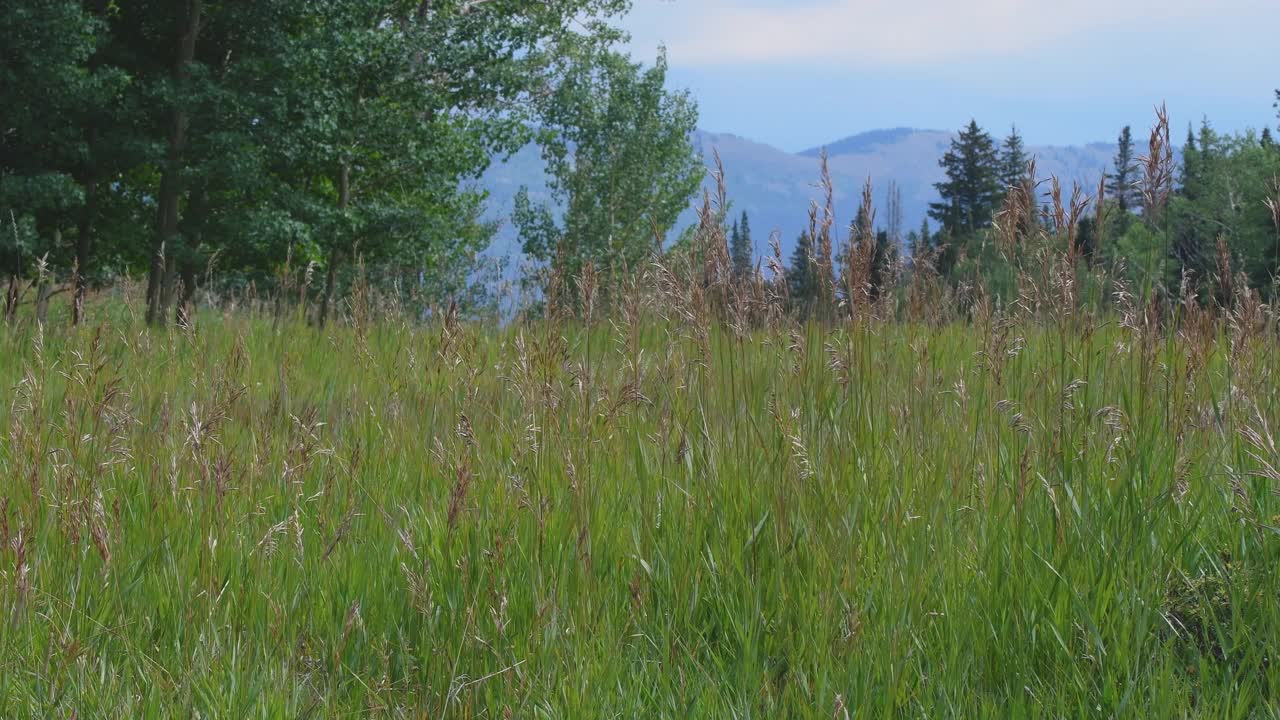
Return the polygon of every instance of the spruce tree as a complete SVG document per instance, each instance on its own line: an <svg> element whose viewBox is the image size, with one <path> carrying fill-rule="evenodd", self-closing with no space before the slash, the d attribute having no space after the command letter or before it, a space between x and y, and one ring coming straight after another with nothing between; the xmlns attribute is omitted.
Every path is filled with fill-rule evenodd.
<svg viewBox="0 0 1280 720"><path fill-rule="evenodd" d="M1000 174L1000 157L991 136L980 128L975 119L951 143L951 147L939 162L946 173L946 181L934 184L942 200L930 204L929 216L940 222L943 230L957 237L966 236L990 225L1002 193Z"/></svg>
<svg viewBox="0 0 1280 720"><path fill-rule="evenodd" d="M1120 212L1122 223L1136 203L1135 199L1137 171L1133 140L1130 126L1124 126L1118 139L1118 150L1113 163L1113 172L1106 176L1106 190L1114 200Z"/></svg>
<svg viewBox="0 0 1280 720"><path fill-rule="evenodd" d="M873 300L877 299L889 290L889 284L893 277L894 264L898 262L900 250L899 245L887 230L882 230L877 233L876 255L873 261L872 296Z"/></svg>
<svg viewBox="0 0 1280 720"><path fill-rule="evenodd" d="M802 232L797 241L786 276L789 294L795 310L802 318L807 317L818 294L818 276L815 255L812 239L808 232Z"/></svg>
<svg viewBox="0 0 1280 720"><path fill-rule="evenodd" d="M1020 186L1027 172L1028 159L1025 150L1023 140L1015 126L1013 126L1010 134L1003 142L1000 154L1000 181L1005 191L1012 187Z"/></svg>
<svg viewBox="0 0 1280 720"><path fill-rule="evenodd" d="M754 251L749 222L747 214L744 210L739 221L735 221L731 238L730 254L736 281L741 282L748 281L752 273Z"/></svg>
<svg viewBox="0 0 1280 720"><path fill-rule="evenodd" d="M1260 143L1263 148L1269 149L1275 146L1270 127L1264 127L1261 136Z"/></svg>
<svg viewBox="0 0 1280 720"><path fill-rule="evenodd" d="M913 231L909 237L909 247L913 262L929 254L932 248L932 235L927 216L922 220L921 225L918 231Z"/></svg>
<svg viewBox="0 0 1280 720"><path fill-rule="evenodd" d="M1201 187L1201 175L1200 152L1197 146L1195 133L1189 123L1183 150L1181 174L1181 182L1180 195L1193 200L1198 197Z"/></svg>
<svg viewBox="0 0 1280 720"><path fill-rule="evenodd" d="M728 231L726 239L726 251L728 255L732 260L734 249L740 242L740 234L738 221L734 220ZM736 278L736 266L733 270Z"/></svg>

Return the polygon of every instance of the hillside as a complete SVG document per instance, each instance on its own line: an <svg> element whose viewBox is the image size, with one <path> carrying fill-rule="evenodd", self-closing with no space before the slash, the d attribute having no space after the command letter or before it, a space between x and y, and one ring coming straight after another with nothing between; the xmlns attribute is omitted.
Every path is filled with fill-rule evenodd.
<svg viewBox="0 0 1280 720"><path fill-rule="evenodd" d="M769 232L779 231L784 251L789 254L797 235L807 226L809 204L818 197L817 183L820 147L794 154L732 134L698 131L694 142L711 166L717 149L725 168L726 182L734 214L746 210L753 228L757 254L767 253ZM826 146L835 192L837 223L843 227L855 212L863 183L870 176L874 186L882 224L884 220L885 190L892 179L902 191L904 229L917 228L926 216L928 204L937 198L933 185L943 177L937 161L946 150L953 134L945 131L899 128L872 131L833 141ZM1087 188L1093 188L1115 154L1115 145L1099 143L1082 146L1029 146L1027 151L1036 155L1041 176L1056 174L1066 183L1078 181ZM545 194L542 164L536 147L526 147L504 163L496 164L482 179L481 184L490 192L490 217L509 218L514 196L522 185L528 185L535 196ZM498 256L518 257L519 243L513 228L505 224L489 253ZM677 230L697 220L692 208L682 216Z"/></svg>

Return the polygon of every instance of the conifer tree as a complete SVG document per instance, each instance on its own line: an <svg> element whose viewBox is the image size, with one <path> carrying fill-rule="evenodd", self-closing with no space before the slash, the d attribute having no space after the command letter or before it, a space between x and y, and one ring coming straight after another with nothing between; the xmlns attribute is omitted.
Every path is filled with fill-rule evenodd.
<svg viewBox="0 0 1280 720"><path fill-rule="evenodd" d="M941 223L943 230L957 237L966 236L990 225L997 205L1002 195L1000 176L1000 158L992 137L980 128L975 119L952 140L950 149L939 162L946 173L946 180L934 185L942 200L930 204L929 216Z"/></svg>
<svg viewBox="0 0 1280 720"><path fill-rule="evenodd" d="M799 236L787 270L787 282L789 294L796 312L802 318L807 318L819 293L819 277L812 237L806 230Z"/></svg>
<svg viewBox="0 0 1280 720"><path fill-rule="evenodd" d="M1119 135L1117 153L1113 162L1113 171L1106 177L1106 191L1114 200L1123 220L1137 204L1135 200L1137 171L1131 127L1126 125Z"/></svg>
<svg viewBox="0 0 1280 720"><path fill-rule="evenodd" d="M909 248L913 262L926 256L932 250L932 234L927 217L922 220L921 225L918 231L913 231L909 236Z"/></svg>
<svg viewBox="0 0 1280 720"><path fill-rule="evenodd" d="M1000 181L1004 190L1021 185L1023 179L1027 172L1028 157L1025 151L1023 139L1014 125L1010 134L1003 142L1000 154Z"/></svg>
<svg viewBox="0 0 1280 720"><path fill-rule="evenodd" d="M1200 152L1197 146L1195 133L1189 123L1187 131L1187 137L1183 147L1181 175L1180 179L1181 183L1180 194L1184 197L1193 200L1198 197L1201 185L1200 158Z"/></svg>
<svg viewBox="0 0 1280 720"><path fill-rule="evenodd" d="M752 272L754 249L748 217L745 209L739 220L735 221L731 235L730 252L735 278L739 282L746 282L750 277Z"/></svg>

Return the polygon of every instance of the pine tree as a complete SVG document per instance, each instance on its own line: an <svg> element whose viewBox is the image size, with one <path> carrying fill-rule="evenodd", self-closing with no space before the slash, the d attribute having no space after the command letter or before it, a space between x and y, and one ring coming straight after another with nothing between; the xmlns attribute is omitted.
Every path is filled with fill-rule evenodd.
<svg viewBox="0 0 1280 720"><path fill-rule="evenodd" d="M1200 159L1200 152L1197 146L1195 133L1189 123L1187 133L1187 137L1183 148L1180 195L1193 200L1198 198L1202 183L1202 177Z"/></svg>
<svg viewBox="0 0 1280 720"><path fill-rule="evenodd" d="M930 253L932 248L932 234L927 217L922 220L920 229L912 233L914 237L914 241L910 242L909 247L913 261L922 258Z"/></svg>
<svg viewBox="0 0 1280 720"><path fill-rule="evenodd" d="M750 279L753 267L754 248L747 214L744 210L739 221L735 221L731 235L730 254L733 266L735 278L738 282L745 282Z"/></svg>
<svg viewBox="0 0 1280 720"><path fill-rule="evenodd" d="M1010 134L1003 142L1000 154L1000 182L1005 190L1012 187L1020 186L1027 172L1028 159L1024 147L1024 142L1017 129L1014 125Z"/></svg>
<svg viewBox="0 0 1280 720"><path fill-rule="evenodd" d="M929 216L940 222L943 230L957 237L968 235L990 225L1002 191L1000 180L1000 159L991 136L980 128L973 120L951 143L951 147L939 162L946 173L946 180L935 185L942 201L930 204Z"/></svg>
<svg viewBox="0 0 1280 720"><path fill-rule="evenodd" d="M734 250L740 242L740 233L738 221L734 220L733 224L730 227L726 239L726 253L732 259ZM735 266L734 271L735 278L737 273Z"/></svg>
<svg viewBox="0 0 1280 720"><path fill-rule="evenodd" d="M1113 172L1106 176L1106 190L1114 200L1120 212L1122 223L1136 203L1135 200L1137 171L1133 140L1130 126L1124 126L1118 139L1118 150L1113 163Z"/></svg>
<svg viewBox="0 0 1280 720"><path fill-rule="evenodd" d="M1267 149L1275 146L1270 126L1264 127L1261 138L1261 144ZM1273 105L1277 110L1277 117L1280 117L1280 90L1276 90L1275 93L1276 97L1276 101Z"/></svg>
<svg viewBox="0 0 1280 720"><path fill-rule="evenodd" d="M801 318L807 317L819 293L818 282L818 272L812 238L808 232L801 232L791 257L790 266L787 270L788 291L794 307Z"/></svg>

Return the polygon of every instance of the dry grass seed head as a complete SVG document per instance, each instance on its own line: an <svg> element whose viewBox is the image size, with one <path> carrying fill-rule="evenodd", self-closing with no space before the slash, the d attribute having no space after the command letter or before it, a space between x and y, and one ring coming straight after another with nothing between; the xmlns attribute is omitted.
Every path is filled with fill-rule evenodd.
<svg viewBox="0 0 1280 720"><path fill-rule="evenodd" d="M1156 122L1150 133L1147 154L1139 159L1142 164L1143 174L1141 188L1145 220L1153 227L1157 224L1167 204L1174 176L1172 144L1170 140L1170 126L1167 108L1163 103L1156 111Z"/></svg>

